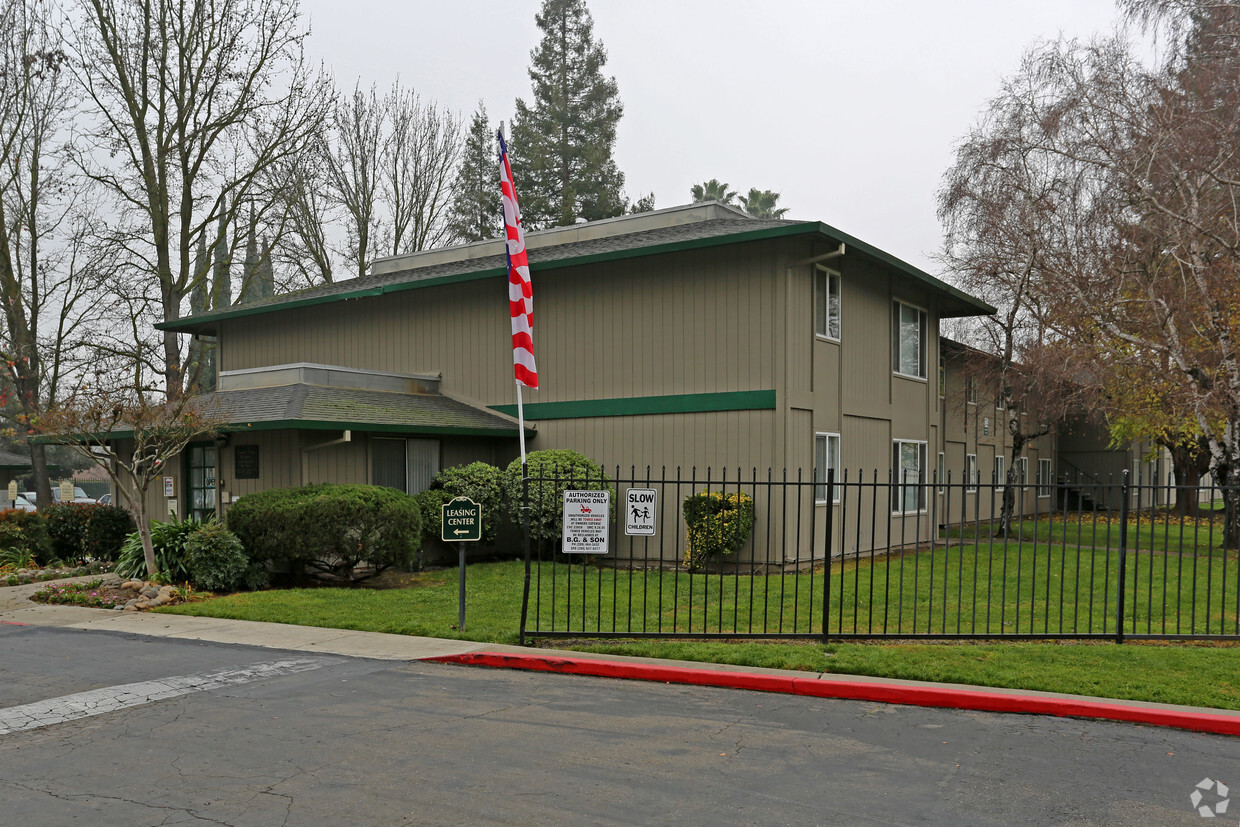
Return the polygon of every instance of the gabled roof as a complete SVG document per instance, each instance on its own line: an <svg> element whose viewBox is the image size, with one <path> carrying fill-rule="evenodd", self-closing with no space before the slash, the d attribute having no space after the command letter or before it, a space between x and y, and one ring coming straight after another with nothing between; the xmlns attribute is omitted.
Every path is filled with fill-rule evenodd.
<svg viewBox="0 0 1240 827"><path fill-rule="evenodd" d="M940 293L942 317L990 314L996 311L990 305L855 237L820 222L756 219L728 207L711 202L531 233L526 239L530 263L534 272L737 243L803 236L817 237L833 247L844 243L850 252L862 254ZM453 283L505 276L507 264L502 241L487 241L379 260L367 276L315 287L253 303L157 324L159 330L214 334L217 321Z"/></svg>

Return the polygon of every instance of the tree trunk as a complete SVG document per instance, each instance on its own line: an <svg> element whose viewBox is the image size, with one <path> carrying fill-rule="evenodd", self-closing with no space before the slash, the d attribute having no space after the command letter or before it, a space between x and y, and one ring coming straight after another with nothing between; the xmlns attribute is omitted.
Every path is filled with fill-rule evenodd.
<svg viewBox="0 0 1240 827"><path fill-rule="evenodd" d="M33 477L33 487L36 497L36 503L49 504L53 502L49 475L46 458L46 445L32 442L29 446L31 454Z"/></svg>

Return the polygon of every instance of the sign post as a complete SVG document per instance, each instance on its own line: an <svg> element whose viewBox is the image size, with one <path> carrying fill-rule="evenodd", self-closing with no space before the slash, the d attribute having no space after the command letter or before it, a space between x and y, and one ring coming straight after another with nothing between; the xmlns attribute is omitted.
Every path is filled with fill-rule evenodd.
<svg viewBox="0 0 1240 827"><path fill-rule="evenodd" d="M480 541L482 520L481 505L466 497L457 497L441 507L441 539L446 542L456 542L458 547L459 567L458 630L465 631L466 581L466 543Z"/></svg>

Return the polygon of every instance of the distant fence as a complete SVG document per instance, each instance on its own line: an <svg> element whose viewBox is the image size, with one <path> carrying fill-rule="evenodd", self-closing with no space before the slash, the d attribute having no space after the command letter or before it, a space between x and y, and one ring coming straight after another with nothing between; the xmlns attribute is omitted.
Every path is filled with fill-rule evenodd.
<svg viewBox="0 0 1240 827"><path fill-rule="evenodd" d="M1099 638L1121 642L1127 638L1240 639L1240 570L1235 549L1225 547L1223 526L1233 515L1224 489L1116 482L1041 479L1009 488L995 481L899 480L874 472L815 480L812 473L637 472L616 470L609 480L530 477L525 490L526 580L521 636L532 637L865 639L870 638ZM700 559L702 542L692 543L682 508L687 496L705 493L753 508L753 528L738 551ZM609 518L600 519L597 507L570 519L570 528L594 537L572 537L571 547L597 549L583 542L606 543L608 553L563 553L561 538L561 490L596 489L609 488ZM698 531L698 538L732 528L721 521ZM1190 513L1182 514L1171 504L1190 503ZM645 493L628 503L630 488Z"/></svg>

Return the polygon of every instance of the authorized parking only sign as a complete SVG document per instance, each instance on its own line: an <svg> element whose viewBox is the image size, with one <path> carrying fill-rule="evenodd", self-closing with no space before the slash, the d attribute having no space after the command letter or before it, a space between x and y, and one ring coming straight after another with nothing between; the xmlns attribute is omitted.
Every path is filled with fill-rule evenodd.
<svg viewBox="0 0 1240 827"><path fill-rule="evenodd" d="M657 516L657 490L650 488L630 488L626 491L625 514L625 534L629 536L654 536Z"/></svg>
<svg viewBox="0 0 1240 827"><path fill-rule="evenodd" d="M576 491L564 490L563 513L562 552L569 553L608 554L610 491Z"/></svg>

